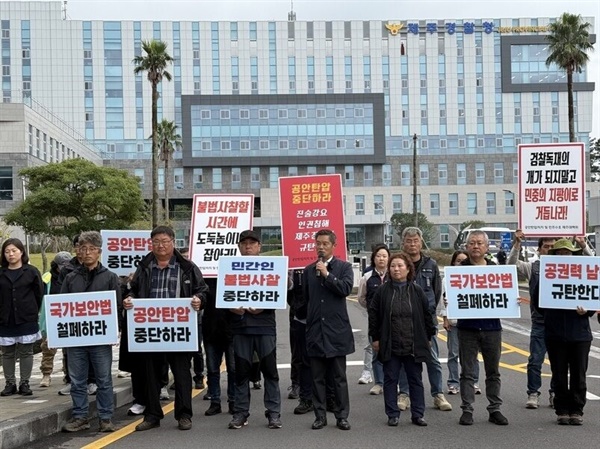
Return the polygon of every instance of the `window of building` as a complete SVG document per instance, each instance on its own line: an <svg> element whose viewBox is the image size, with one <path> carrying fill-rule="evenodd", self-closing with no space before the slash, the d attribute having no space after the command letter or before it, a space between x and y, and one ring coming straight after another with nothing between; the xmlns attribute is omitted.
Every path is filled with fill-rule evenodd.
<svg viewBox="0 0 600 449"><path fill-rule="evenodd" d="M278 188L279 171L279 167L270 167L269 172L269 188L274 189Z"/></svg>
<svg viewBox="0 0 600 449"><path fill-rule="evenodd" d="M245 151L250 150L250 141L246 140L241 140L240 143L240 150Z"/></svg>
<svg viewBox="0 0 600 449"><path fill-rule="evenodd" d="M411 185L411 174L410 165L406 164L402 164L400 168L401 178L401 185Z"/></svg>
<svg viewBox="0 0 600 449"><path fill-rule="evenodd" d="M419 173L420 185L429 185L429 168L428 164L420 164L419 167Z"/></svg>
<svg viewBox="0 0 600 449"><path fill-rule="evenodd" d="M260 150L268 150L269 148L269 141L267 140L260 140L259 142L259 146Z"/></svg>
<svg viewBox="0 0 600 449"><path fill-rule="evenodd" d="M307 149L308 147L308 141L303 139L300 140L299 139L297 143L298 149Z"/></svg>
<svg viewBox="0 0 600 449"><path fill-rule="evenodd" d="M220 113L220 118L224 120L226 120L230 119L230 110L221 110Z"/></svg>
<svg viewBox="0 0 600 449"><path fill-rule="evenodd" d="M495 192L487 192L486 195L486 213L491 215L495 215L496 213L496 196Z"/></svg>
<svg viewBox="0 0 600 449"><path fill-rule="evenodd" d="M307 116L307 110L305 109L298 109L297 112L297 118L306 118Z"/></svg>
<svg viewBox="0 0 600 449"><path fill-rule="evenodd" d="M241 189L241 168L239 167L232 167L231 170L231 188L234 189Z"/></svg>
<svg viewBox="0 0 600 449"><path fill-rule="evenodd" d="M514 214L515 212L515 194L511 191L506 190L504 191L505 207L505 213L508 214Z"/></svg>
<svg viewBox="0 0 600 449"><path fill-rule="evenodd" d="M281 119L287 119L288 117L288 110L286 109L279 109L278 112L278 118Z"/></svg>
<svg viewBox="0 0 600 449"><path fill-rule="evenodd" d="M383 200L383 195L378 194L373 196L374 214L375 215L384 215L385 210Z"/></svg>
<svg viewBox="0 0 600 449"><path fill-rule="evenodd" d="M504 182L504 164L501 162L497 163L494 163L494 183L497 184L503 184Z"/></svg>
<svg viewBox="0 0 600 449"><path fill-rule="evenodd" d="M448 175L447 164L443 163L445 164L438 164L438 185L447 185L448 183Z"/></svg>
<svg viewBox="0 0 600 449"><path fill-rule="evenodd" d="M440 195L436 193L437 194L430 194L430 215L435 216L439 216L440 214Z"/></svg>
<svg viewBox="0 0 600 449"><path fill-rule="evenodd" d="M400 194L393 194L392 197L392 214L401 213L402 213L402 195Z"/></svg>
<svg viewBox="0 0 600 449"><path fill-rule="evenodd" d="M317 173L317 167L315 166L307 166L307 175L316 175Z"/></svg>
<svg viewBox="0 0 600 449"><path fill-rule="evenodd" d="M477 193L468 193L467 196L467 214L472 215L476 215L477 213Z"/></svg>
<svg viewBox="0 0 600 449"><path fill-rule="evenodd" d="M174 168L173 173L173 186L175 190L183 190L184 188L184 172L183 168Z"/></svg>
<svg viewBox="0 0 600 449"><path fill-rule="evenodd" d="M345 170L344 185L346 187L353 187L354 185L354 166L349 165L351 166L345 166Z"/></svg>
<svg viewBox="0 0 600 449"><path fill-rule="evenodd" d="M458 193L449 193L448 196L449 211L449 215L454 215L454 216L458 215L459 212Z"/></svg>
<svg viewBox="0 0 600 449"><path fill-rule="evenodd" d="M256 189L261 189L260 174L260 167L251 167L251 189L257 190Z"/></svg>
<svg viewBox="0 0 600 449"><path fill-rule="evenodd" d="M247 109L240 109L239 111L239 115L240 119L249 119L250 117L250 111Z"/></svg>
<svg viewBox="0 0 600 449"><path fill-rule="evenodd" d="M280 140L279 143L279 149L282 150L287 150L289 148L289 144L288 140Z"/></svg>
<svg viewBox="0 0 600 449"><path fill-rule="evenodd" d="M456 165L457 186L458 185L465 185L466 183L466 176L467 178L466 171L466 164L462 163L460 163Z"/></svg>
<svg viewBox="0 0 600 449"><path fill-rule="evenodd" d="M201 168L194 168L193 171L192 175L193 179L193 185L194 189L202 189L203 187L203 169Z"/></svg>
<svg viewBox="0 0 600 449"><path fill-rule="evenodd" d="M388 187L392 185L392 166L389 164L384 164L382 167L382 184L384 187Z"/></svg>
<svg viewBox="0 0 600 449"><path fill-rule="evenodd" d="M327 143L326 139L318 139L317 142L317 149L326 149L327 147Z"/></svg>
<svg viewBox="0 0 600 449"><path fill-rule="evenodd" d="M211 117L211 111L209 110L202 110L201 113L201 119L210 119Z"/></svg>
<svg viewBox="0 0 600 449"><path fill-rule="evenodd" d="M326 110L321 108L317 109L316 110L316 117L319 118L325 118L326 116Z"/></svg>
<svg viewBox="0 0 600 449"><path fill-rule="evenodd" d="M296 166L289 166L288 169L288 176L298 176L298 167Z"/></svg>
<svg viewBox="0 0 600 449"><path fill-rule="evenodd" d="M211 149L211 141L201 141L201 150L206 151L210 151Z"/></svg>
<svg viewBox="0 0 600 449"><path fill-rule="evenodd" d="M364 195L355 195L355 215L365 215L364 204Z"/></svg>
<svg viewBox="0 0 600 449"><path fill-rule="evenodd" d="M337 108L335 111L335 117L338 118L344 118L345 116L345 110L342 108Z"/></svg>
<svg viewBox="0 0 600 449"><path fill-rule="evenodd" d="M259 112L259 119L268 119L269 117L269 113L268 109L260 109Z"/></svg>
<svg viewBox="0 0 600 449"><path fill-rule="evenodd" d="M221 141L221 150L223 151L227 151L231 150L231 142L229 141Z"/></svg>
<svg viewBox="0 0 600 449"><path fill-rule="evenodd" d="M346 140L344 139L336 139L336 148L341 149L346 148Z"/></svg>
<svg viewBox="0 0 600 449"><path fill-rule="evenodd" d="M212 168L212 186L213 190L221 190L222 188L222 169L220 168Z"/></svg>
<svg viewBox="0 0 600 449"><path fill-rule="evenodd" d="M145 182L145 170L143 169L134 169L134 176L135 176L139 179L139 183L140 189L142 189L143 190ZM0 173L2 172L2 168L0 166Z"/></svg>
<svg viewBox="0 0 600 449"><path fill-rule="evenodd" d="M373 166L371 165L364 165L363 168L364 186L367 187L371 187L373 184Z"/></svg>
<svg viewBox="0 0 600 449"><path fill-rule="evenodd" d="M475 176L476 184L480 185L485 184L485 164L483 163L476 163L475 166Z"/></svg>

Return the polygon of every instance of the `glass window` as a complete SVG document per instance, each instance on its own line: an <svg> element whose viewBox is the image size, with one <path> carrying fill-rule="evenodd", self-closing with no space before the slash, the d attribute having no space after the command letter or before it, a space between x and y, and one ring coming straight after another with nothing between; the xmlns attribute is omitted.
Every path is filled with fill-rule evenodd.
<svg viewBox="0 0 600 449"><path fill-rule="evenodd" d="M193 185L194 189L202 189L203 187L203 169L201 168L194 168L193 171Z"/></svg>
<svg viewBox="0 0 600 449"><path fill-rule="evenodd" d="M470 215L476 215L477 213L477 193L468 193L467 196L467 213Z"/></svg>
<svg viewBox="0 0 600 449"><path fill-rule="evenodd" d="M508 190L504 190L505 204L505 213L508 214L514 214L515 212L515 196L514 192Z"/></svg>
<svg viewBox="0 0 600 449"><path fill-rule="evenodd" d="M145 170L143 169L135 169L134 172L134 176L138 177L139 179L139 185L142 190L144 188L145 180ZM0 177L2 174L2 169L4 169L0 167Z"/></svg>
<svg viewBox="0 0 600 449"><path fill-rule="evenodd" d="M296 166L289 166L288 169L288 176L298 176L298 167Z"/></svg>
<svg viewBox="0 0 600 449"><path fill-rule="evenodd" d="M277 167L270 167L269 172L269 188L274 189L278 188L279 168Z"/></svg>
<svg viewBox="0 0 600 449"><path fill-rule="evenodd" d="M466 183L466 164L462 163L460 163L456 165L457 186L458 185L465 185Z"/></svg>
<svg viewBox="0 0 600 449"><path fill-rule="evenodd" d="M316 175L317 173L317 167L315 166L307 166L307 175Z"/></svg>
<svg viewBox="0 0 600 449"><path fill-rule="evenodd" d="M231 188L234 189L241 189L241 168L239 167L232 167L231 170Z"/></svg>
<svg viewBox="0 0 600 449"><path fill-rule="evenodd" d="M392 185L392 166L389 164L384 164L382 167L382 184L384 187L388 187Z"/></svg>
<svg viewBox="0 0 600 449"><path fill-rule="evenodd" d="M365 214L364 207L364 195L355 195L355 215L363 215Z"/></svg>
<svg viewBox="0 0 600 449"><path fill-rule="evenodd" d="M363 168L364 184L365 187L369 187L373 186L373 166L369 165L365 165Z"/></svg>
<svg viewBox="0 0 600 449"><path fill-rule="evenodd" d="M497 163L494 163L494 183L497 184L503 184L504 182L504 164L501 162Z"/></svg>
<svg viewBox="0 0 600 449"><path fill-rule="evenodd" d="M475 166L475 174L476 184L481 185L481 184L485 184L485 164L483 163L476 163Z"/></svg>
<svg viewBox="0 0 600 449"><path fill-rule="evenodd" d="M435 193L437 194L430 194L430 215L435 216L439 216L440 214L440 198L439 194Z"/></svg>
<svg viewBox="0 0 600 449"><path fill-rule="evenodd" d="M222 169L220 168L213 168L212 171L212 178L213 176L212 182L212 186L213 190L221 190L222 188Z"/></svg>
<svg viewBox="0 0 600 449"><path fill-rule="evenodd" d="M183 190L184 188L184 172L183 168L174 168L173 171L173 180L174 186L173 186L175 190Z"/></svg>
<svg viewBox="0 0 600 449"><path fill-rule="evenodd" d="M420 164L419 168L420 180L420 185L429 185L429 168L428 164Z"/></svg>
<svg viewBox="0 0 600 449"><path fill-rule="evenodd" d="M261 188L260 175L260 167L251 167L251 188L254 189L259 189Z"/></svg>
<svg viewBox="0 0 600 449"><path fill-rule="evenodd" d="M448 177L447 164L443 163L445 164L438 164L438 185L447 185L448 183Z"/></svg>
<svg viewBox="0 0 600 449"><path fill-rule="evenodd" d="M496 196L495 192L487 192L486 195L486 213L491 215L495 215L496 213Z"/></svg>
<svg viewBox="0 0 600 449"><path fill-rule="evenodd" d="M459 206L458 193L449 193L448 196L449 211L449 215L452 215L457 216L459 213Z"/></svg>
<svg viewBox="0 0 600 449"><path fill-rule="evenodd" d="M402 195L400 194L393 194L392 197L392 212L393 214L402 213Z"/></svg>
<svg viewBox="0 0 600 449"><path fill-rule="evenodd" d="M354 185L354 166L345 166L345 171L344 186L347 187L353 187Z"/></svg>
<svg viewBox="0 0 600 449"><path fill-rule="evenodd" d="M374 215L384 215L385 210L383 202L383 195L374 195L374 203L373 201L374 207Z"/></svg>
<svg viewBox="0 0 600 449"><path fill-rule="evenodd" d="M406 164L402 164L400 172L401 172L401 185L402 185L406 186L411 185L411 181L410 177L411 173L410 169L410 165Z"/></svg>

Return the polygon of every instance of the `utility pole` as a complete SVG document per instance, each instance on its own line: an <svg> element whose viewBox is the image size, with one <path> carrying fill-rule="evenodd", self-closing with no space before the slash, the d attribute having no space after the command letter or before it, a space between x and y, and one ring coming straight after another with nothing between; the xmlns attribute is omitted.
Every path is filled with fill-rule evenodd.
<svg viewBox="0 0 600 449"><path fill-rule="evenodd" d="M418 228L418 222L417 199L417 137L416 132L413 136L413 210L414 226Z"/></svg>

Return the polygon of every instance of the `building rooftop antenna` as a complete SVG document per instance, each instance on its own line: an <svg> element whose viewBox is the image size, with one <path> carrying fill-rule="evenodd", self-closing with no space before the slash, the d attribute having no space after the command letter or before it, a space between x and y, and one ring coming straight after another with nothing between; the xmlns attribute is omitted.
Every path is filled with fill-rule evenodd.
<svg viewBox="0 0 600 449"><path fill-rule="evenodd" d="M291 0L291 9L289 13L288 14L288 21L291 22L297 21L296 20L296 14L293 9L293 0Z"/></svg>

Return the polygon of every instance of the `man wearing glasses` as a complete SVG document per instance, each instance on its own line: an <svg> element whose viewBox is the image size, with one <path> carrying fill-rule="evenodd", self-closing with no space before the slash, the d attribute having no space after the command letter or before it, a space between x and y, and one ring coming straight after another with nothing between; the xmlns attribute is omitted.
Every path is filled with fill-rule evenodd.
<svg viewBox="0 0 600 449"><path fill-rule="evenodd" d="M208 288L198 267L192 262L184 258L174 247L174 231L168 226L158 226L151 232L152 250L140 263L130 284L130 291L123 303L125 309L133 309L134 298L191 298L191 307L198 312L205 301ZM165 360L169 365L174 377L175 387L175 406L174 415L180 430L189 430L192 426L192 397L191 354L186 352L170 352L166 353L144 353L143 366L142 390L144 397L142 402L146 405L144 412L144 421L135 427L138 432L161 426L159 421L164 417L159 398Z"/></svg>
<svg viewBox="0 0 600 449"><path fill-rule="evenodd" d="M72 417L63 427L64 432L74 432L90 428L88 417L88 393L87 389L88 369L90 363L93 367L96 376L97 390L97 406L99 418L99 432L114 432L115 427L111 420L114 411L111 367L112 363L112 345L99 345L97 346L84 346L67 348L68 360L68 370L71 380L71 395L73 406ZM65 277L60 293L76 293L115 290L118 305L120 306L121 300L120 282L118 276L99 263L102 243L102 238L99 232L89 231L80 234L78 242L78 254L81 259L81 264Z"/></svg>

